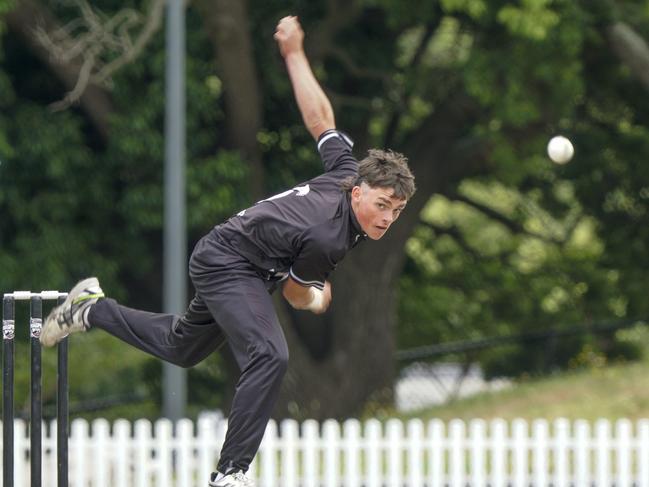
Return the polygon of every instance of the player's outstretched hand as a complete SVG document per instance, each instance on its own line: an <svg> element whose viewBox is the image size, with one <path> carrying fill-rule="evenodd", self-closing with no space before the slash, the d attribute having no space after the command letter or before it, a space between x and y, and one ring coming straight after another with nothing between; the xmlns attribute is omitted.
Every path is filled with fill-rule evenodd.
<svg viewBox="0 0 649 487"><path fill-rule="evenodd" d="M278 44L282 56L285 57L289 54L295 52L299 52L303 50L303 45L304 33L296 16L288 16L281 19L277 25L274 37Z"/></svg>

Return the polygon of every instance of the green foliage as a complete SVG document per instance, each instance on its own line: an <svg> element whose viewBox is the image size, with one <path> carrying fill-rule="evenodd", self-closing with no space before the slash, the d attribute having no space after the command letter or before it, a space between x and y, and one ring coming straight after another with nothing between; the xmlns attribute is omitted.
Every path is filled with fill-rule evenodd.
<svg viewBox="0 0 649 487"><path fill-rule="evenodd" d="M408 154L410 139L450 96L462 94L478 106L478 116L455 143L460 148L472 144L481 147L473 176L437 181L445 194L432 195L406 248L407 262L400 284L398 343L400 347L560 328L597 320L646 316L649 311L644 267L649 239L649 172L641 162L649 157L649 106L646 92L608 47L604 28L611 19L622 19L649 39L649 14L645 1L609 2L466 0L419 1L367 0L327 47L323 46L313 67L333 97L339 127L353 134L362 148L389 145ZM103 141L81 109L53 113L47 105L63 96L63 87L14 33L0 31L0 289L66 288L85 275L97 274L110 295L130 305L159 310L164 140L164 36L159 32L142 56L115 75L111 90L110 137ZM249 204L248 169L239 152L226 147L226 118L220 69L198 12L190 7L187 19L187 173L189 246L216 223ZM329 3L273 1L250 4L250 27L263 99L263 128L257 136L267 175L265 186L269 194L317 174L322 168L311 138L302 126L288 78L271 36L278 17L298 11L309 40L323 25ZM82 402L102 395L144 397L143 405L123 406L119 413L153 415L160 390L159 363L96 332L72 342L73 402ZM598 357L633 356L632 348L617 335L604 343L583 336L556 344L551 361L537 345L512 346L485 354L480 360L491 375L533 373ZM194 407L221 397L224 380L220 359L215 355L191 372L191 391ZM558 132L569 135L577 148L574 161L562 167L551 164L544 153L548 138ZM79 15L75 8L56 4L53 11L63 22ZM95 5L108 15L125 6L122 1L105 0ZM18 347L22 357L27 348L25 327L21 325ZM147 2L132 1L126 7L144 8ZM10 8L8 0L0 0L0 14ZM437 134L429 134L432 147L437 147ZM119 364L106 362L119 355Z"/></svg>

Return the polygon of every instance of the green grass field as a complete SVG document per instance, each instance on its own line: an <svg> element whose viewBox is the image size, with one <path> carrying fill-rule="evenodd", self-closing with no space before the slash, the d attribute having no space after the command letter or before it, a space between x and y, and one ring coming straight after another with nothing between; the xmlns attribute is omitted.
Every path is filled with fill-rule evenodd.
<svg viewBox="0 0 649 487"><path fill-rule="evenodd" d="M599 418L617 419L622 418L636 419L649 417L649 361L644 361L582 370L560 374L548 378L523 380L507 390L481 394L444 405L402 416L404 419L415 417L426 419L438 418L444 420L458 418L467 420L478 417L485 419L500 418L510 420L516 418L532 419L539 418L552 419L560 417L593 420Z"/></svg>

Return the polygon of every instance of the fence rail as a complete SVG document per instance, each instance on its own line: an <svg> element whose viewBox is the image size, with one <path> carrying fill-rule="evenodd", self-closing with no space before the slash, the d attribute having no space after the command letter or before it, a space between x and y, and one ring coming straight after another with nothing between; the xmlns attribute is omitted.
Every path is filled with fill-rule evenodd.
<svg viewBox="0 0 649 487"><path fill-rule="evenodd" d="M610 422L602 419L596 422L559 420L551 422L536 420L448 422L411 420L406 422L392 419L384 423L374 420L318 423L314 421L297 422L289 420L269 424L259 453L249 471L262 487L385 487L546 486L649 487L649 420ZM154 423L144 420L134 422L97 420L91 423L78 419L72 422L70 444L70 485L76 487L184 487L205 486L224 438L226 421L207 418L194 422L186 420L178 422L175 431L171 422L162 419ZM23 420L15 420L16 487L30 486L28 426ZM56 423L43 427L43 479L56 479L55 439Z"/></svg>

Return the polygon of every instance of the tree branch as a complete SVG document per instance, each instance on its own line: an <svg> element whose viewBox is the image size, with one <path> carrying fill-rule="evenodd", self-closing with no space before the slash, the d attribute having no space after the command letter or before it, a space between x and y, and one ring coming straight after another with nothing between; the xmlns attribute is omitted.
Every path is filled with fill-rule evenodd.
<svg viewBox="0 0 649 487"><path fill-rule="evenodd" d="M384 140L384 145L389 148L394 140L399 123L408 105L410 95L402 91L400 98L400 102L396 104L396 107L392 114L386 128ZM408 67L405 71L414 71L420 64L429 42L434 33L436 24L429 22L426 26L424 33L420 41Z"/></svg>
<svg viewBox="0 0 649 487"><path fill-rule="evenodd" d="M514 220L509 218L501 213L486 205L478 202L458 193L454 193L450 198L463 203L471 207L480 212L489 218L500 223L513 233L527 235L541 240L550 243L561 245L567 241L574 230L576 226L577 220L571 223L568 229L562 236L558 236L549 228L551 235L546 235L531 231L526 229L524 225Z"/></svg>
<svg viewBox="0 0 649 487"><path fill-rule="evenodd" d="M79 78L83 76L84 64L78 59L73 59L66 63L59 62L51 54L37 39L35 33L38 29L48 32L53 36L62 29L53 14L36 0L22 0L16 3L16 8L5 16L9 29L22 39L25 44L32 52L60 81L67 90L75 91ZM108 139L109 127L108 116L113 111L111 101L105 90L94 82L90 81L85 84L85 88L76 99L101 138L104 142Z"/></svg>
<svg viewBox="0 0 649 487"><path fill-rule="evenodd" d="M39 27L35 29L34 36L45 50L49 52L61 65L79 61L82 67L74 87L63 100L54 105L56 109L63 109L78 101L91 82L103 86L109 86L114 73L138 57L161 26L165 3L165 0L153 0L146 15L132 9L123 9L113 16L107 18L102 14L97 12L84 0L73 0L80 12L81 17L55 30ZM137 34L132 32L139 27ZM112 57L110 61L103 60Z"/></svg>
<svg viewBox="0 0 649 487"><path fill-rule="evenodd" d="M613 51L622 62L628 66L632 74L649 90L649 47L644 39L625 23L621 22L616 22L606 28L606 33L610 44Z"/></svg>
<svg viewBox="0 0 649 487"><path fill-rule="evenodd" d="M477 259L482 259L483 257L477 250L471 247L462 234L456 226L444 227L428 221L420 219L419 224L429 228L439 235L448 235L466 252Z"/></svg>

